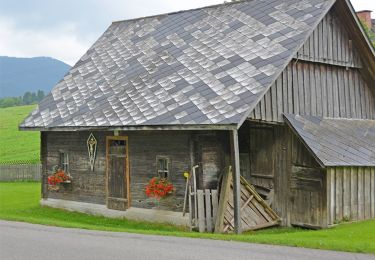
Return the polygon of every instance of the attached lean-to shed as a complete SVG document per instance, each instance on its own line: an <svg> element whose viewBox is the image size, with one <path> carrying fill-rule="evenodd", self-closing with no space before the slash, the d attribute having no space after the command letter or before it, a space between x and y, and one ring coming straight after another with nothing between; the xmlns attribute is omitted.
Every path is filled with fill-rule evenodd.
<svg viewBox="0 0 375 260"><path fill-rule="evenodd" d="M20 126L21 130L41 131L41 158L43 169L41 204L111 216L117 216L186 225L188 217L182 216L186 180L182 173L196 170L195 181L198 190L218 190L219 180L228 173L225 169L232 165L233 180L233 230L241 233L241 176L250 183L280 218L280 224L285 226L296 225L315 227L326 227L345 218L358 219L373 218L373 191L374 151L373 126L375 118L375 52L359 22L349 0L251 0L239 1L185 11L114 22L108 28ZM156 207L155 201L146 196L145 187L152 177L165 178L175 186L175 192ZM57 192L49 189L47 180L56 166L69 173L73 179ZM324 136L333 131L336 135L329 135L330 144ZM363 123L363 130L352 127ZM341 144L344 139L351 143Z"/></svg>
<svg viewBox="0 0 375 260"><path fill-rule="evenodd" d="M293 164L291 175L291 192L294 199L292 210L294 224L315 225L313 218L320 216L314 220L324 226L334 224L342 219L349 220L358 220L375 218L375 120L370 120L322 118L312 116L284 115L297 140L294 142L302 142L304 146L313 156L317 163L314 167L310 167Z"/></svg>

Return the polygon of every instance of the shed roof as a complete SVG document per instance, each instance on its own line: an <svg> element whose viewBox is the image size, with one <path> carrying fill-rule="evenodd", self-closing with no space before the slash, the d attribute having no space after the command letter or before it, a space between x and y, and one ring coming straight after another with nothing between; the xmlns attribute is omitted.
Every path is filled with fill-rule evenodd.
<svg viewBox="0 0 375 260"><path fill-rule="evenodd" d="M79 127L120 127L124 126L197 125L232 125L239 127L266 91L289 62L333 4L335 0L252 0L225 4L185 11L112 23L104 33L20 126L20 128L43 129Z"/></svg>
<svg viewBox="0 0 375 260"><path fill-rule="evenodd" d="M323 166L375 166L375 120L320 118L320 117L285 114L286 121L292 129Z"/></svg>

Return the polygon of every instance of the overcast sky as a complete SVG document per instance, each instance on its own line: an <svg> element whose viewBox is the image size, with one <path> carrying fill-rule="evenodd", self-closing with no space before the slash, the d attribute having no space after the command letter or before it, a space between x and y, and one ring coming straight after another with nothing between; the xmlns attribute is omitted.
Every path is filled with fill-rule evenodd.
<svg viewBox="0 0 375 260"><path fill-rule="evenodd" d="M221 0L190 0L186 1L176 0L0 0L0 55L22 57L49 56L59 59L71 65L75 63L114 20L120 20L145 16L205 6L224 2ZM375 10L375 0L351 0L356 11L366 9Z"/></svg>

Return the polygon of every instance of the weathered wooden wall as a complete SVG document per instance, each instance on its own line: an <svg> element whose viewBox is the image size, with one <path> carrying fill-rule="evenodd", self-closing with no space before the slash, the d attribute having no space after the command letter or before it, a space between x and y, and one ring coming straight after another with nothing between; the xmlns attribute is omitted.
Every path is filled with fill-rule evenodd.
<svg viewBox="0 0 375 260"><path fill-rule="evenodd" d="M292 163L289 175L289 204L290 224L311 227L326 227L327 225L326 187L325 176L325 172L316 161L298 138L289 131L292 142L291 151L291 155Z"/></svg>
<svg viewBox="0 0 375 260"><path fill-rule="evenodd" d="M302 47L295 56L296 59L342 66L347 67L361 68L362 64L359 53L353 41L353 38L345 27L335 6L331 10L322 20Z"/></svg>
<svg viewBox="0 0 375 260"><path fill-rule="evenodd" d="M375 99L374 80L363 77L361 68L362 64L359 52L347 29L343 26L344 22L339 20L335 6L322 21L315 30L287 67L273 84L269 90L257 105L249 117L252 119L277 122L283 122L282 113L300 114L333 117L375 119Z"/></svg>
<svg viewBox="0 0 375 260"><path fill-rule="evenodd" d="M197 169L197 173L198 189L218 189L218 182L220 177L223 172L224 168L228 165L229 155L229 144L228 133L225 131L207 131L201 132L193 133L192 137L194 154L193 163L195 165L199 165L199 168Z"/></svg>
<svg viewBox="0 0 375 260"><path fill-rule="evenodd" d="M375 167L328 167L326 179L327 183L328 222L329 225L335 224L335 222L343 220L362 220L371 218L375 218Z"/></svg>
<svg viewBox="0 0 375 260"><path fill-rule="evenodd" d="M62 189L58 192L51 191L47 191L46 186L44 189L47 197L52 198L104 204L106 203L105 196L105 136L110 133L102 132L93 132L98 142L98 146L94 170L93 173L90 169L86 140L91 132L83 132L43 132L41 141L43 147L41 153L44 176L52 173L52 167L59 164L59 151L66 151L69 155L69 173L72 175L73 181L71 185L66 185L66 189ZM48 178L44 177L44 184Z"/></svg>
<svg viewBox="0 0 375 260"><path fill-rule="evenodd" d="M313 63L301 61L296 62L292 61L287 67L258 104L249 117L258 120L278 122L284 122L282 114L285 113L332 117L371 119L375 119L375 97L369 86L364 80L357 69Z"/></svg>
<svg viewBox="0 0 375 260"><path fill-rule="evenodd" d="M314 228L326 227L345 218L353 220L375 218L375 167L328 167L328 169L321 167L315 158L295 134L286 125L263 123L257 123L249 120L241 128L239 132L241 160L241 175L256 187L257 191L264 194L268 190L273 190L274 196L271 207L282 219L281 225L296 225Z"/></svg>
<svg viewBox="0 0 375 260"><path fill-rule="evenodd" d="M129 139L130 178L130 185L131 206L145 208L150 208L154 207L153 200L149 199L145 196L145 188L150 179L156 175L156 156L164 156L170 158L170 169L169 178L176 190L173 195L160 201L160 209L164 209L176 211L182 211L186 179L182 176L185 171L190 171L191 166L190 151L190 132L174 131L167 132L157 131L143 131L141 132L124 132L120 135L127 135Z"/></svg>
<svg viewBox="0 0 375 260"><path fill-rule="evenodd" d="M281 225L289 225L288 205L289 197L289 174L291 166L291 159L290 134L285 126L281 125L259 124L251 122L245 122L241 128L239 133L241 158L240 159L241 175L253 185L254 185L258 192L267 199L267 196L272 196L271 200L272 202L271 206L281 218Z"/></svg>
<svg viewBox="0 0 375 260"><path fill-rule="evenodd" d="M120 132L120 135L128 136L129 144L130 188L131 206L146 208L155 207L155 201L146 197L145 188L148 182L152 177L157 176L156 169L156 156L164 156L170 158L170 170L169 177L176 190L174 194L165 199L161 200L159 205L160 209L166 209L176 211L182 211L186 179L182 176L185 171L190 171L193 164L199 164L198 179L198 188L217 187L218 178L224 167L228 156L224 154L226 150L227 134L223 130L217 133L209 131L200 131L199 133L188 131L130 131L128 132ZM106 163L105 152L105 142L106 136L112 136L114 132L105 132L93 131L94 135L98 141L95 165L93 173L90 169L86 142L90 132L83 131L81 132L43 132L42 137L42 144L41 155L43 166L43 192L45 197L103 204L106 204L105 183L105 167ZM52 174L52 167L59 164L59 151L66 151L69 155L69 171L73 179L72 184L56 192L46 190L47 175Z"/></svg>

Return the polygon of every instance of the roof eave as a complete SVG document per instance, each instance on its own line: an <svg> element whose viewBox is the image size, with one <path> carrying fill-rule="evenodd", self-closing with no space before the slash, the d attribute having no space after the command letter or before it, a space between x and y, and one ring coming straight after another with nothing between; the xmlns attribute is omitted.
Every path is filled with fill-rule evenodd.
<svg viewBox="0 0 375 260"><path fill-rule="evenodd" d="M66 126L48 127L44 127L40 126L34 127L19 126L19 131L141 131L154 130L152 131L161 130L233 130L237 129L237 124L217 125L213 124L213 125L206 124L202 125L155 125L123 126Z"/></svg>

